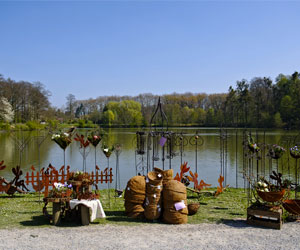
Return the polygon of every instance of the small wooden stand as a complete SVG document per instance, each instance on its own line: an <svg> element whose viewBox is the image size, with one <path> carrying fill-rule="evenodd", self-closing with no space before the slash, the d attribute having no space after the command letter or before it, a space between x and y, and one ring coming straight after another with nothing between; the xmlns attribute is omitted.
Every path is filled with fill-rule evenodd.
<svg viewBox="0 0 300 250"><path fill-rule="evenodd" d="M49 202L51 202L53 203L52 210L52 219L53 225L58 225L60 222L62 211L61 212L62 204L62 203L67 202L69 202L71 198L69 197L65 197L67 198L44 198L45 205L43 209L45 215L45 213L47 213L46 207Z"/></svg>
<svg viewBox="0 0 300 250"><path fill-rule="evenodd" d="M278 207L266 206L263 205L259 206L251 205L247 210L247 223L250 225L259 226L276 229L281 229L282 225L282 209Z"/></svg>

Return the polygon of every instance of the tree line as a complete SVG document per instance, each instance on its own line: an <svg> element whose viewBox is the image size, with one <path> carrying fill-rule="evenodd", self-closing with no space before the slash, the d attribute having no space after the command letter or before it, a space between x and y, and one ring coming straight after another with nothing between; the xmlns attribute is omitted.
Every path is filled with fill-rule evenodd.
<svg viewBox="0 0 300 250"><path fill-rule="evenodd" d="M290 75L279 74L274 81L268 77L255 77L249 81L245 79L236 82L235 86L230 86L227 93L212 94L200 93L168 94L160 96L163 109L168 119L168 126L223 126L230 127L295 128L300 128L300 77L297 71ZM94 123L104 126L148 126L158 101L159 96L148 93L135 96L102 96L85 100L77 100L73 94L69 94L66 98L66 104L62 110L51 106L49 100L49 93L41 83L17 82L10 79L5 79L0 74L0 96L8 101L14 114L13 122L25 122L31 120L54 119L73 123L77 121ZM0 120L3 112L0 108ZM162 121L157 120L156 126Z"/></svg>

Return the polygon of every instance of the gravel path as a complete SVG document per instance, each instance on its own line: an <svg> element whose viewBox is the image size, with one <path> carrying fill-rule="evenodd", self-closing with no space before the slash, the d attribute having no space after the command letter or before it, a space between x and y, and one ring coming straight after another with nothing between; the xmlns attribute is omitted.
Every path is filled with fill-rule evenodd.
<svg viewBox="0 0 300 250"><path fill-rule="evenodd" d="M223 224L172 225L157 224L134 226L102 225L95 225L65 228L60 227L16 229L0 230L0 249L95 249L151 249L155 250L160 249L244 249L300 249L300 223L296 222L284 224L281 230L266 229L249 226L242 220L238 220Z"/></svg>

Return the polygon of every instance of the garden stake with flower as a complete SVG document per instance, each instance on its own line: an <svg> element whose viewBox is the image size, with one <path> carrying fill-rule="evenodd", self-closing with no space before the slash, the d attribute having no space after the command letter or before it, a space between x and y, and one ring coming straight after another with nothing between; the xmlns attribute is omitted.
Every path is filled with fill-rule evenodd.
<svg viewBox="0 0 300 250"><path fill-rule="evenodd" d="M88 136L87 138L90 143L94 146L95 152L95 173L96 173L98 166L97 167L96 155L97 151L96 150L97 146L100 142L102 138L102 135L96 131L92 131Z"/></svg>
<svg viewBox="0 0 300 250"><path fill-rule="evenodd" d="M51 138L51 139L59 145L62 150L63 148L64 156L64 167L65 165L65 152L66 148L70 145L72 141L71 137L72 137L72 131L70 130L71 132L67 133L67 132L54 133Z"/></svg>
<svg viewBox="0 0 300 250"><path fill-rule="evenodd" d="M120 179L119 162L119 156L121 153L121 145L117 144L115 148L116 162L116 173L115 177L116 175L115 191L115 197L121 197L123 192L124 191L120 190Z"/></svg>
<svg viewBox="0 0 300 250"><path fill-rule="evenodd" d="M109 162L110 157L113 151L115 150L114 146L110 147L106 146L105 142L102 146L102 151L106 157L107 159L107 170L110 171ZM108 182L108 192L109 204L109 208L110 206L110 182Z"/></svg>
<svg viewBox="0 0 300 250"><path fill-rule="evenodd" d="M278 159L282 157L284 152L286 152L285 148L282 147L276 144L272 144L274 145L269 145L269 150L268 154L271 158L271 159L275 159L276 161L276 166L277 170L276 170L278 173L279 169L279 164ZM272 160L271 161L272 164Z"/></svg>
<svg viewBox="0 0 300 250"><path fill-rule="evenodd" d="M80 144L79 151L83 158L83 170L81 171L86 172L86 158L88 155L90 151L89 149L88 151L88 147L90 143L90 141L89 140L85 140L84 135L79 135L77 133L74 139L76 141L80 142Z"/></svg>
<svg viewBox="0 0 300 250"><path fill-rule="evenodd" d="M295 182L296 186L295 191L295 199L297 199L297 192L298 176L298 170L297 172L298 166L298 160L300 157L300 147L299 147L296 145L290 148L290 154L292 158L294 158L296 163L295 164Z"/></svg>

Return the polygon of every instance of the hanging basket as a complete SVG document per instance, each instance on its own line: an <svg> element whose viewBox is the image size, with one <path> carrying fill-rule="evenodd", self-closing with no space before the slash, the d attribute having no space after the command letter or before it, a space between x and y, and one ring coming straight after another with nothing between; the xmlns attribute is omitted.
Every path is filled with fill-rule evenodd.
<svg viewBox="0 0 300 250"><path fill-rule="evenodd" d="M290 154L292 158L299 159L300 158L300 154L298 152L297 154L291 151L290 150Z"/></svg>
<svg viewBox="0 0 300 250"><path fill-rule="evenodd" d="M285 189L280 190L282 191L275 191L267 192L257 191L258 196L263 200L267 202L275 202L280 201L283 197L285 193Z"/></svg>
<svg viewBox="0 0 300 250"><path fill-rule="evenodd" d="M300 215L300 200L296 199L292 200L286 200L283 202L283 206L286 210L288 212L295 215Z"/></svg>

